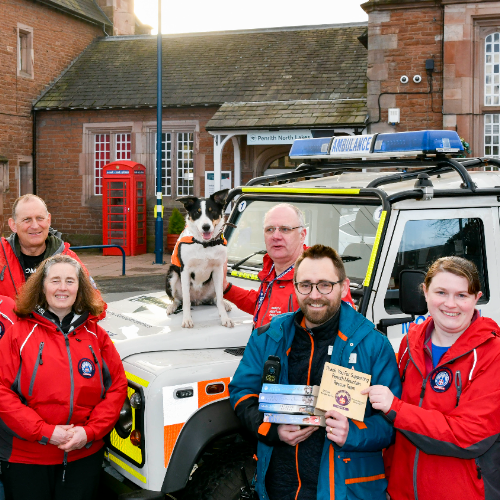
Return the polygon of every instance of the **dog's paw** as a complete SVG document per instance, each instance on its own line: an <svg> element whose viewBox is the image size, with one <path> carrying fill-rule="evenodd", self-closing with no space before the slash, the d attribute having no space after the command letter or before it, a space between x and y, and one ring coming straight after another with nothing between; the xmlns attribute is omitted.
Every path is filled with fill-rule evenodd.
<svg viewBox="0 0 500 500"><path fill-rule="evenodd" d="M228 312L232 310L232 306L230 302L225 300L223 300L224 305L226 312Z"/></svg>
<svg viewBox="0 0 500 500"><path fill-rule="evenodd" d="M234 326L234 325L233 321L229 318L222 320L222 325L229 328L233 328Z"/></svg>
<svg viewBox="0 0 500 500"><path fill-rule="evenodd" d="M184 328L192 328L194 327L194 323L193 323L192 319L185 319L184 321L183 319L182 326Z"/></svg>
<svg viewBox="0 0 500 500"><path fill-rule="evenodd" d="M166 308L166 314L169 315L173 314L177 309L177 304L175 303L170 303Z"/></svg>

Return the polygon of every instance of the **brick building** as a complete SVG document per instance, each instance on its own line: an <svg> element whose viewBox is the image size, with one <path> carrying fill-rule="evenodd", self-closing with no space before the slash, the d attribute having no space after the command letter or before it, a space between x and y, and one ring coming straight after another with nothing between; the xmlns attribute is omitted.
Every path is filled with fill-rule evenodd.
<svg viewBox="0 0 500 500"><path fill-rule="evenodd" d="M167 218L179 195L204 195L218 185L233 187L269 170L287 166L287 154L294 137L362 133L366 116L366 49L358 39L366 29L366 24L287 28L163 36L163 202ZM117 159L130 159L144 164L147 169L148 216L150 249L152 242L156 167L156 36L121 36L103 38L93 42L78 59L35 103L37 191L47 201L53 215L54 224L70 242L102 242L102 166Z"/></svg>
<svg viewBox="0 0 500 500"><path fill-rule="evenodd" d="M108 33L123 34L132 34L137 30L143 32L148 29L135 21L132 0L62 0L10 0L1 4L0 11L0 65L2 72L0 79L0 214L3 228L8 230L6 224L14 199L21 194L32 192L38 176L36 172L36 144L33 137L34 115L32 108L33 102L49 84L61 75L92 41Z"/></svg>
<svg viewBox="0 0 500 500"><path fill-rule="evenodd" d="M368 106L372 131L391 130L403 131L430 128L442 128L456 130L471 146L473 155L500 157L500 2L488 0L465 1L459 0L371 0L361 5L369 15L368 38ZM400 108L401 123L392 126L388 124L388 108ZM426 60L434 67L433 71L426 71ZM408 76L408 83L401 83L402 76ZM419 83L413 82L416 75L422 76Z"/></svg>

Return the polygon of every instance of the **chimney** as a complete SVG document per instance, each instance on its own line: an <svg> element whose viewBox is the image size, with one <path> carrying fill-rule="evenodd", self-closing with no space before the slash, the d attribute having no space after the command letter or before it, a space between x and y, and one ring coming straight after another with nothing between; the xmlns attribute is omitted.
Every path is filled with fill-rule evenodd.
<svg viewBox="0 0 500 500"><path fill-rule="evenodd" d="M134 12L134 0L95 0L98 5L113 24L113 35L131 35L135 34L136 18Z"/></svg>

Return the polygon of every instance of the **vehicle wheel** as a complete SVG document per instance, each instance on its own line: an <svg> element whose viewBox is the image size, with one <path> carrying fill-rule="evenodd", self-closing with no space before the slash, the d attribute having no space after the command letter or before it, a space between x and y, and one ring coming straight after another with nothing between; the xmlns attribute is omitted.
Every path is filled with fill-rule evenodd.
<svg viewBox="0 0 500 500"><path fill-rule="evenodd" d="M229 449L207 453L185 488L181 491L174 494L178 500L239 500L241 489L244 485L241 473L241 467L245 468L246 476L250 484L254 475L256 466L253 456L255 452L254 448L249 444L239 442Z"/></svg>

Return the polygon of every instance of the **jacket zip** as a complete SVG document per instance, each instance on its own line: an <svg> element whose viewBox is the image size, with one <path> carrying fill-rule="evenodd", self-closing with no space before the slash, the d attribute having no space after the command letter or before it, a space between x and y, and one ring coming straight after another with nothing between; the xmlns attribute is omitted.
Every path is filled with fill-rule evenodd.
<svg viewBox="0 0 500 500"><path fill-rule="evenodd" d="M101 386L101 399L105 398L104 397L104 387L102 374L100 365L98 360L91 345L89 345L89 348L93 356L95 362L98 368L99 375Z"/></svg>
<svg viewBox="0 0 500 500"><path fill-rule="evenodd" d="M71 420L74 407L74 375L73 370L72 359L70 350L69 339L67 334L58 329L60 333L62 333L64 337L68 356L71 386L70 399L70 406L68 418L66 424L69 425Z"/></svg>
<svg viewBox="0 0 500 500"><path fill-rule="evenodd" d="M35 364L30 384L29 389L28 396L32 396L34 383L37 375L38 367L43 364L42 354L44 346L44 342L41 342L39 346L39 352Z"/></svg>

